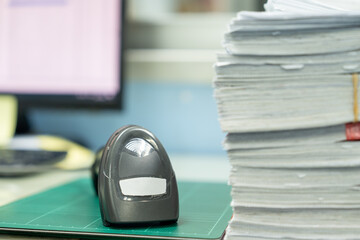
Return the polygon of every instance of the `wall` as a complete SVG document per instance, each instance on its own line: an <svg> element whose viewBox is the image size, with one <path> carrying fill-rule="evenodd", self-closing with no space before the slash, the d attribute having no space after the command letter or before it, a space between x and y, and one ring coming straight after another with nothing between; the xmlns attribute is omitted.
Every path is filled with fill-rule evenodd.
<svg viewBox="0 0 360 240"><path fill-rule="evenodd" d="M126 124L138 124L152 131L161 141L169 153L194 154L224 154L221 144L224 137L217 120L217 111L215 101L212 95L213 91L211 85L201 84L161 83L152 82L150 83L144 82L128 82L125 87L124 96L124 107L122 111L114 110L78 110L32 109L30 117L30 122L35 131L39 133L56 134L82 143L95 150L104 145L113 131Z"/></svg>

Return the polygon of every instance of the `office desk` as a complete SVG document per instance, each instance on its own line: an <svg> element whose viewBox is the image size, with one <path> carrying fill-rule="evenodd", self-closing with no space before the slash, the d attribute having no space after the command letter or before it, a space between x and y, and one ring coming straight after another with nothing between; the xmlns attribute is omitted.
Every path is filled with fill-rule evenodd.
<svg viewBox="0 0 360 240"><path fill-rule="evenodd" d="M76 179L80 177L90 176L89 170L73 171L66 171L56 170L49 172L21 178L4 178L0 180L0 206L1 206L24 197L29 196L53 187ZM206 181L217 182L227 182L230 167L227 159L225 155L221 156L201 156L187 155L169 155L178 180ZM0 239L39 239L39 237L8 235L0 234ZM40 238L43 239L58 239L60 238Z"/></svg>

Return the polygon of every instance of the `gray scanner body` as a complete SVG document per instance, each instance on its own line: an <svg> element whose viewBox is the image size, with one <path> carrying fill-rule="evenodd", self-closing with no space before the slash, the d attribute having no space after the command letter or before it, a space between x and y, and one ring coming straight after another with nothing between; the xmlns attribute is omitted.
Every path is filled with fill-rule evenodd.
<svg viewBox="0 0 360 240"><path fill-rule="evenodd" d="M130 125L119 129L111 136L103 150L99 168L98 181L98 193L102 218L104 226L119 225L130 225L171 222L176 222L179 216L179 205L177 184L175 174L168 156L164 148L158 139L150 131L138 126Z"/></svg>

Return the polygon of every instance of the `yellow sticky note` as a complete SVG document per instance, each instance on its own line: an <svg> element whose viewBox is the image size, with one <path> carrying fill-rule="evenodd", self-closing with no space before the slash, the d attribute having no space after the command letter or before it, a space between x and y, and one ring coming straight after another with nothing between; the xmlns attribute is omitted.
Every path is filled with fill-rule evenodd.
<svg viewBox="0 0 360 240"><path fill-rule="evenodd" d="M57 164L57 167L68 170L74 170L79 169L90 168L94 161L95 155L91 150L73 142L60 137L58 137L47 135L39 135L38 138L40 141L40 148L45 150L56 151L67 151L67 155L64 160L63 160Z"/></svg>
<svg viewBox="0 0 360 240"><path fill-rule="evenodd" d="M14 135L16 129L17 119L17 101L16 97L8 95L0 95L0 146L3 146L9 143L9 142Z"/></svg>

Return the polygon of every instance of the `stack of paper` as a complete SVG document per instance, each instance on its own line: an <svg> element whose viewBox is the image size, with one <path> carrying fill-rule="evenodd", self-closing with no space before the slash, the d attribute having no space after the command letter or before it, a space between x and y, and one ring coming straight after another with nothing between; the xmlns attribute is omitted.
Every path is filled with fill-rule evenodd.
<svg viewBox="0 0 360 240"><path fill-rule="evenodd" d="M224 47L227 53L220 53L215 67L217 75L214 81L215 95L218 105L219 119L222 130L228 133L224 143L232 168L229 179L232 189L234 216L230 223L226 236L226 240L239 239L360 239L360 142L354 141L360 139L360 124L352 123L358 119L358 73L360 69L360 12L348 11L344 8L326 5L319 1L305 0L273 0L266 4L267 12L240 12L230 24L229 29L224 38Z"/></svg>

